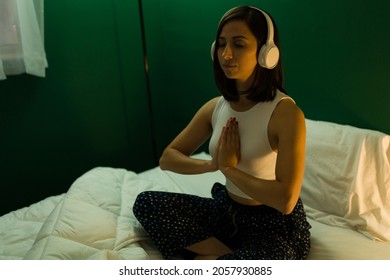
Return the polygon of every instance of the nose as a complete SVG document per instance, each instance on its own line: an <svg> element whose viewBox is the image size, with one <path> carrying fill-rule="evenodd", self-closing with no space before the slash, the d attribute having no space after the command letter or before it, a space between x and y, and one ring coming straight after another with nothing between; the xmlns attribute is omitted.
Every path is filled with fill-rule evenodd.
<svg viewBox="0 0 390 280"><path fill-rule="evenodd" d="M231 60L233 57L233 55L231 47L230 48L229 44L226 44L225 48L223 49L222 56L225 60Z"/></svg>

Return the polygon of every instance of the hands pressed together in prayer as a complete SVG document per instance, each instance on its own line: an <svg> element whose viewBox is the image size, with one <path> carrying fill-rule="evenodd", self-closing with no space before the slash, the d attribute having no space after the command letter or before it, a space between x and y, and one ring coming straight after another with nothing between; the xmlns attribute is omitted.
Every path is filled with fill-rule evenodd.
<svg viewBox="0 0 390 280"><path fill-rule="evenodd" d="M223 128L216 148L212 159L213 163L223 172L230 167L236 167L240 159L240 139L238 123L235 118L229 118L226 124Z"/></svg>

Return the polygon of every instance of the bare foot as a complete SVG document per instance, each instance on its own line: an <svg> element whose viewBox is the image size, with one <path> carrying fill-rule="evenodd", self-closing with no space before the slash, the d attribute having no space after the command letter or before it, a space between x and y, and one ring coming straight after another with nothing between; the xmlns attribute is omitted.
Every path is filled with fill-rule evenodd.
<svg viewBox="0 0 390 280"><path fill-rule="evenodd" d="M211 237L207 239L194 244L187 247L186 249L195 253L199 255L194 259L203 259L205 260L216 259L219 257L233 252L232 250L216 238L215 237Z"/></svg>

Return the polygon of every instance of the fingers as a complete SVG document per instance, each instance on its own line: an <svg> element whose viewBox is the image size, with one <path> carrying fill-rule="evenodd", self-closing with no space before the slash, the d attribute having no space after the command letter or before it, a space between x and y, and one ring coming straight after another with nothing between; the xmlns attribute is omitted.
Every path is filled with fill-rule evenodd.
<svg viewBox="0 0 390 280"><path fill-rule="evenodd" d="M235 118L230 118L225 125L222 130L218 145L219 148L224 150L225 152L227 148L231 153L235 153L239 158L240 152L240 139L238 123Z"/></svg>
<svg viewBox="0 0 390 280"><path fill-rule="evenodd" d="M235 118L230 118L227 122L225 126L223 127L220 139L219 153L218 158L218 165L221 170L228 166L233 167L237 166L237 164L240 158L240 145L238 123Z"/></svg>
<svg viewBox="0 0 390 280"><path fill-rule="evenodd" d="M234 119L232 124L231 131L231 139L234 143L239 144L239 137L238 122Z"/></svg>
<svg viewBox="0 0 390 280"><path fill-rule="evenodd" d="M237 118L229 118L223 130L224 140L229 143L239 143L239 134L238 123L236 119Z"/></svg>

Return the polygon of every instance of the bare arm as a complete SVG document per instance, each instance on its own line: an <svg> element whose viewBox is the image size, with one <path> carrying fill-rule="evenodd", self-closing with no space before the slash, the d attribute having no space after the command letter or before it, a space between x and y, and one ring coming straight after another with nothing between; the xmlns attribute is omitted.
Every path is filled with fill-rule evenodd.
<svg viewBox="0 0 390 280"><path fill-rule="evenodd" d="M288 102L281 102L275 110L270 126L272 131L270 134L274 135L277 143L278 154L275 173L276 175L276 180L266 180L252 176L236 168L239 158L239 125L235 122L228 122L222 134L222 139L219 151L219 168L231 181L245 193L255 199L286 214L291 213L298 199L300 193L304 170L305 148L306 132L304 116L302 112L295 104Z"/></svg>
<svg viewBox="0 0 390 280"><path fill-rule="evenodd" d="M217 169L217 164L215 160L205 160L195 159L190 157L210 136L212 132L211 118L216 104L219 98L217 97L204 104L198 111L190 122L184 129L167 147L164 151L160 159L160 165L161 169L183 174L197 174L216 171Z"/></svg>

